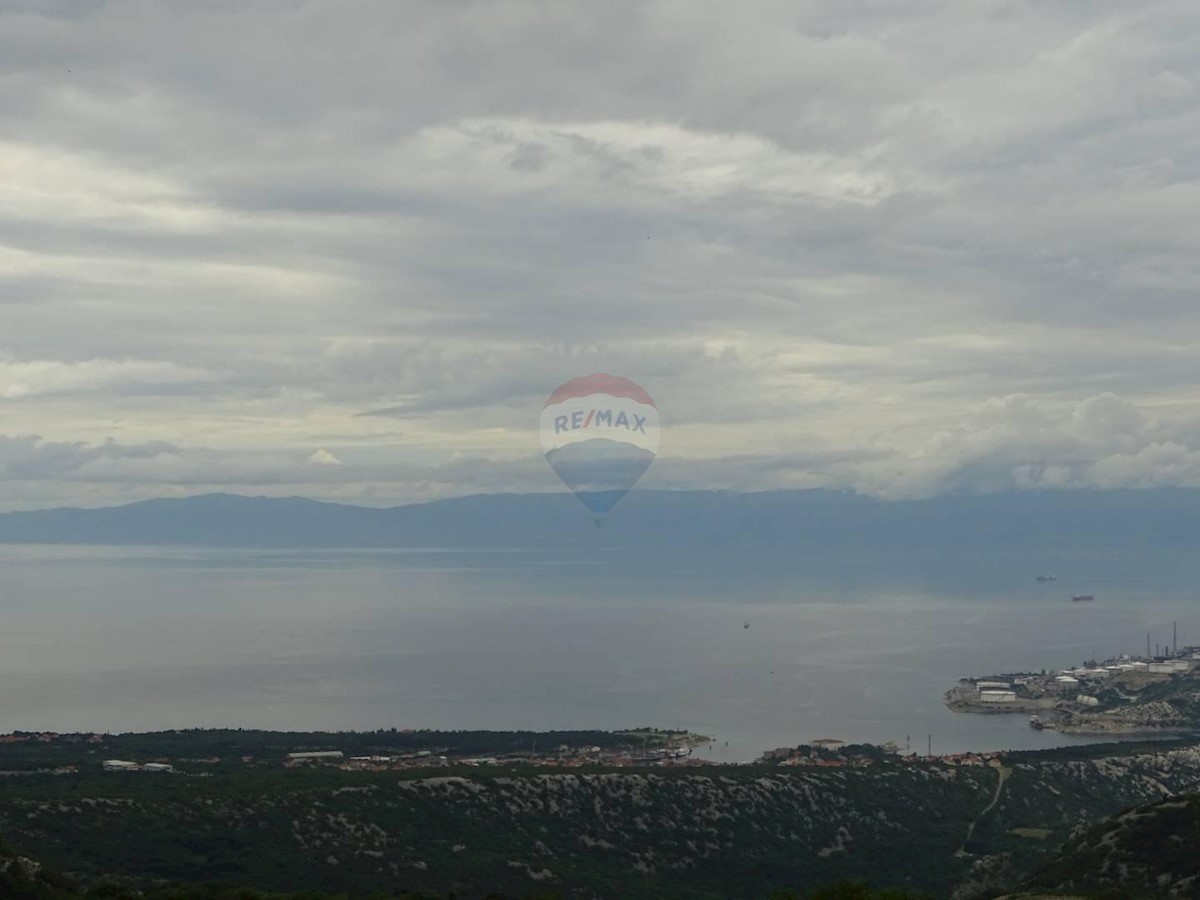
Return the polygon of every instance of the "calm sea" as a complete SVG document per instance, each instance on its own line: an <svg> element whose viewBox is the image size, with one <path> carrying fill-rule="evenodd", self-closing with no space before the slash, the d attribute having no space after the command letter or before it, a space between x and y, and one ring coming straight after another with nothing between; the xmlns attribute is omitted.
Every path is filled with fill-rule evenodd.
<svg viewBox="0 0 1200 900"><path fill-rule="evenodd" d="M299 730L398 728L621 728L645 725L686 728L714 737L709 758L745 761L766 749L826 736L851 741L896 741L923 750L930 734L935 752L1051 746L1071 740L1051 732L1033 733L1022 716L953 715L942 707L939 696L961 676L1073 665L1087 658L1145 650L1145 640L1168 644L1177 621L1181 643L1200 643L1200 566L1186 557L1101 553L1030 559L848 558L811 569L801 562L734 557L681 562L514 552L286 551L0 546L0 730L121 731L220 726ZM1093 604L1070 603L1070 593L1094 593ZM1060 580L1037 585L1034 574L1050 571Z"/></svg>

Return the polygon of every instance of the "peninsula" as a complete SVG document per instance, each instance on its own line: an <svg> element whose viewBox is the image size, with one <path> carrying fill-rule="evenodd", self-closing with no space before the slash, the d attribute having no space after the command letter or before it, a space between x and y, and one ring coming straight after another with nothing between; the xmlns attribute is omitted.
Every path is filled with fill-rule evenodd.
<svg viewBox="0 0 1200 900"><path fill-rule="evenodd" d="M1093 659L1077 667L1051 671L1013 673L964 679L942 697L948 708L955 712L985 714L1029 714L1031 727L1054 729L1064 733L1087 735L1138 734L1184 734L1200 730L1200 647L1186 647L1179 651L1150 657L1121 656L1098 663Z"/></svg>

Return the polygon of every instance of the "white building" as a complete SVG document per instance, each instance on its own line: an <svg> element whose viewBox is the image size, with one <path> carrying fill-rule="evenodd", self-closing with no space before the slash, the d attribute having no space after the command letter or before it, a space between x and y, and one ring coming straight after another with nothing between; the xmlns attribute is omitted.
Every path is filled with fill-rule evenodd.
<svg viewBox="0 0 1200 900"><path fill-rule="evenodd" d="M1148 667L1149 672L1155 674L1174 674L1187 672L1190 668L1185 660L1169 660L1167 661L1150 663Z"/></svg>
<svg viewBox="0 0 1200 900"><path fill-rule="evenodd" d="M979 692L979 700L984 703L1002 703L1013 702L1017 699L1015 691L1009 690L983 690Z"/></svg>
<svg viewBox="0 0 1200 900"><path fill-rule="evenodd" d="M150 772L155 772L170 773L174 772L173 766L169 764L159 763L147 763L140 767L143 771Z"/></svg>
<svg viewBox="0 0 1200 900"><path fill-rule="evenodd" d="M1095 696L1081 695L1076 697L1076 702L1085 706L1094 707L1100 705L1100 701Z"/></svg>
<svg viewBox="0 0 1200 900"><path fill-rule="evenodd" d="M313 751L311 752L297 752L289 753L287 758L292 761L321 760L341 759L345 757L342 751Z"/></svg>
<svg viewBox="0 0 1200 900"><path fill-rule="evenodd" d="M1057 676L1055 680L1058 684L1065 686L1076 686L1079 684L1079 680L1073 676L1065 675Z"/></svg>
<svg viewBox="0 0 1200 900"><path fill-rule="evenodd" d="M138 764L130 761L118 760L103 760L102 767L104 771L136 771L140 768Z"/></svg>
<svg viewBox="0 0 1200 900"><path fill-rule="evenodd" d="M1007 690L1011 689L1012 685L1006 682L992 681L980 681L975 684L976 688L980 690Z"/></svg>

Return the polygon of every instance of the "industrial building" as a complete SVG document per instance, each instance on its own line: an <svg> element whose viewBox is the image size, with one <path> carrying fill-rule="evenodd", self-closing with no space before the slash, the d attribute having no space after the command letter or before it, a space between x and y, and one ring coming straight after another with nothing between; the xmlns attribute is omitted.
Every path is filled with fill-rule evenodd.
<svg viewBox="0 0 1200 900"><path fill-rule="evenodd" d="M1015 691L1011 690L981 690L978 695L981 703L1000 703L1015 702L1017 698Z"/></svg>

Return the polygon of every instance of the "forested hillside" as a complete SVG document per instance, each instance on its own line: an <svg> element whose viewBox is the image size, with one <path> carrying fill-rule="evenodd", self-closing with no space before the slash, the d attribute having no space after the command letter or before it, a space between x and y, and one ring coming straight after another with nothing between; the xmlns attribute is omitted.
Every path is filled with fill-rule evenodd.
<svg viewBox="0 0 1200 900"><path fill-rule="evenodd" d="M538 892L564 897L626 897L636 881L639 896L671 898L760 898L784 887L804 891L848 877L960 898L1011 885L1049 858L1072 832L1126 807L1200 788L1200 750L1190 746L1166 750L1112 747L1009 755L995 767L935 761L885 762L865 768L719 767L554 771L503 767L388 773L246 767L211 774L135 775L81 770L74 774L36 774L0 779L0 834L29 855L86 883L105 877L224 882L277 891L321 890L361 895L398 889L484 898L490 890L520 897Z"/></svg>

